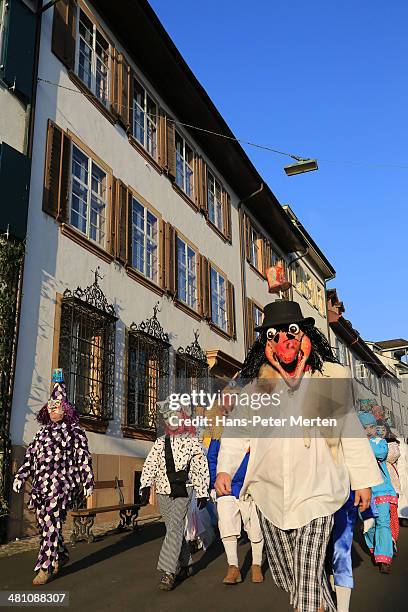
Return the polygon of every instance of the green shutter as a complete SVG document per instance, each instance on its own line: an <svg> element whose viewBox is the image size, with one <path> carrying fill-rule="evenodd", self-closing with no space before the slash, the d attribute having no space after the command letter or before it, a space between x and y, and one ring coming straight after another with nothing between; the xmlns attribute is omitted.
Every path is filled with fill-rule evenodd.
<svg viewBox="0 0 408 612"><path fill-rule="evenodd" d="M3 142L0 146L0 232L5 233L8 229L11 236L20 239L24 239L26 234L29 194L31 162L29 158Z"/></svg>
<svg viewBox="0 0 408 612"><path fill-rule="evenodd" d="M32 92L35 48L36 26L36 15L20 0L8 0L8 5L5 16L5 34L4 38L0 64L1 64L0 74L2 79L8 86L24 96L27 100L31 99Z"/></svg>

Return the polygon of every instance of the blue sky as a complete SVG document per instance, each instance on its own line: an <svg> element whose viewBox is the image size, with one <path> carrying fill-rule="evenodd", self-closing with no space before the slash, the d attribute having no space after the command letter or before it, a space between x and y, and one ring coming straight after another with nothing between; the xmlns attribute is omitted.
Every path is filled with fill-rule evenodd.
<svg viewBox="0 0 408 612"><path fill-rule="evenodd" d="M408 337L406 263L408 239L408 40L406 28L408 21L408 3L404 0L387 3L382 0L337 3L324 0L256 0L251 3L241 0L208 0L197 7L190 1L150 0L151 5L177 46L237 137L307 157L319 158L319 171L293 177L284 175L283 166L291 160L245 146L246 151L281 203L290 205L336 269L337 277L329 286L335 286L346 307L345 315L365 339L372 340Z"/></svg>

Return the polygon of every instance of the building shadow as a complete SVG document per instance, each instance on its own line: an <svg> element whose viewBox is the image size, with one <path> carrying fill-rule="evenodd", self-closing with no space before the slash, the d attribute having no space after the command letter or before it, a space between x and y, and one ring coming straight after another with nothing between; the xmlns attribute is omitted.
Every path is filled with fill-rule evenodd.
<svg viewBox="0 0 408 612"><path fill-rule="evenodd" d="M163 523L151 524L153 525L144 526L139 530L125 535L119 540L103 548L93 552L74 562L69 564L61 575L62 578L112 558L113 557L129 550L146 544L154 540L165 537L165 528ZM82 545L92 547L92 544L84 544ZM58 580L59 576L55 578Z"/></svg>

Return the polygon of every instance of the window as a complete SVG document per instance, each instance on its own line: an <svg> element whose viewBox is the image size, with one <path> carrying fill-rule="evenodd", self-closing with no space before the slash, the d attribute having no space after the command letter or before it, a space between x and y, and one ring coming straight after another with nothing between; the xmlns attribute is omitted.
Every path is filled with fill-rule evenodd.
<svg viewBox="0 0 408 612"><path fill-rule="evenodd" d="M104 248L106 239L106 212L108 200L107 179L107 174L87 155L73 143L72 148L72 167L71 165L72 176L70 206L70 224L91 239Z"/></svg>
<svg viewBox="0 0 408 612"><path fill-rule="evenodd" d="M142 331L131 331L129 335L128 352L128 383L127 406L127 425L134 426L149 431L156 432L157 416L156 408L157 402L167 397L168 389L169 365L169 344Z"/></svg>
<svg viewBox="0 0 408 612"><path fill-rule="evenodd" d="M260 326L262 324L263 316L263 311L258 307L254 304L253 307L253 319L254 327ZM255 339L259 336L259 332L255 332Z"/></svg>
<svg viewBox="0 0 408 612"><path fill-rule="evenodd" d="M131 199L132 211L132 267L151 280L157 283L158 271L158 219L150 210L142 205L133 195Z"/></svg>
<svg viewBox="0 0 408 612"><path fill-rule="evenodd" d="M262 256L263 252L262 247L262 237L260 233L256 231L252 224L249 229L249 256L250 262L259 272L263 273Z"/></svg>
<svg viewBox="0 0 408 612"><path fill-rule="evenodd" d="M335 352L338 359L340 363L341 364L345 366L348 365L347 349L346 348L344 344L337 338L336 339L336 343Z"/></svg>
<svg viewBox="0 0 408 612"><path fill-rule="evenodd" d="M380 379L381 389L381 393L389 397L391 395L391 391L390 382L388 378L382 378Z"/></svg>
<svg viewBox="0 0 408 612"><path fill-rule="evenodd" d="M222 232L224 231L222 196L222 188L219 182L215 178L209 170L207 173L207 188L208 210L208 216L210 221Z"/></svg>
<svg viewBox="0 0 408 612"><path fill-rule="evenodd" d="M316 306L320 314L324 315L325 317L325 312L324 293L324 289L318 284L316 284Z"/></svg>
<svg viewBox="0 0 408 612"><path fill-rule="evenodd" d="M368 378L368 373L365 364L356 360L355 363L355 377L360 380L367 378Z"/></svg>
<svg viewBox="0 0 408 612"><path fill-rule="evenodd" d="M76 297L62 298L61 309L61 319L59 351L59 366L64 369L69 401L73 403L81 415L104 420L113 419L114 374L115 360L115 327L116 317L106 313L92 305L87 304Z"/></svg>
<svg viewBox="0 0 408 612"><path fill-rule="evenodd" d="M110 49L109 43L96 26L81 9L80 12L78 30L76 58L76 73L83 82L104 105L108 107L109 97Z"/></svg>
<svg viewBox="0 0 408 612"><path fill-rule="evenodd" d="M186 194L189 198L194 199L194 172L193 168L194 158L194 154L192 149L180 135L176 132L175 136L176 146L176 183Z"/></svg>
<svg viewBox="0 0 408 612"><path fill-rule="evenodd" d="M195 310L197 309L197 253L187 244L181 238L177 237L177 295L179 299L185 303L191 308Z"/></svg>
<svg viewBox="0 0 408 612"><path fill-rule="evenodd" d="M134 78L133 114L133 135L137 141L141 144L155 160L157 157L157 126L158 108L156 103L140 83Z"/></svg>
<svg viewBox="0 0 408 612"><path fill-rule="evenodd" d="M226 283L226 281L224 277L211 266L211 317L213 322L224 331L227 331L228 322L227 319Z"/></svg>

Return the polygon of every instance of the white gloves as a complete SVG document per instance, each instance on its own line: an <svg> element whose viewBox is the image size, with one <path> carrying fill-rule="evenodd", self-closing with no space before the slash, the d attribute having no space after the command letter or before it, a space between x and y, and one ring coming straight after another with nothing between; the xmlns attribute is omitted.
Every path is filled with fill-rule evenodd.
<svg viewBox="0 0 408 612"><path fill-rule="evenodd" d="M22 487L22 481L18 479L15 479L13 483L13 490L15 493L19 493Z"/></svg>

